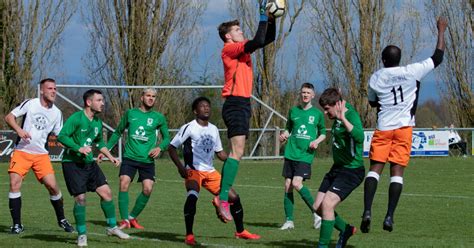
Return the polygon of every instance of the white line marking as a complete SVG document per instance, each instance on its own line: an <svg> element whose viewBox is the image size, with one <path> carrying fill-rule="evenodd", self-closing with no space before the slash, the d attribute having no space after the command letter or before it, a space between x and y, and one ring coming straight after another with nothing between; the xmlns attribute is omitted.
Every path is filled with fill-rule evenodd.
<svg viewBox="0 0 474 248"><path fill-rule="evenodd" d="M403 196L425 197L441 198L456 199L474 199L474 197L470 196L454 195L438 195L428 194L408 193L402 193ZM285 188L282 185L281 187L262 185L248 185L236 184L235 186L241 187L258 188L277 189L281 190ZM171 183L182 183L182 181L178 180L173 180L157 179L157 181L159 181ZM359 194L363 194L363 192L353 192ZM380 194L387 195L387 193L386 193L380 192L382 193L377 193Z"/></svg>

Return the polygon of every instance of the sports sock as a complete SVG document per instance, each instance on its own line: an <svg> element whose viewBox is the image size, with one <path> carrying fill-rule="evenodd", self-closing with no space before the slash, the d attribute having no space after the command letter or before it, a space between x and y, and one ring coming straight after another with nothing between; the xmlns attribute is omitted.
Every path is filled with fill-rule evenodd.
<svg viewBox="0 0 474 248"><path fill-rule="evenodd" d="M231 205L230 206L230 210L232 217L233 217L236 229L237 232L240 233L244 231L244 226L243 221L244 213L243 208L241 204L240 199L241 198L237 197L237 200L233 201Z"/></svg>
<svg viewBox="0 0 474 248"><path fill-rule="evenodd" d="M364 186L364 212L366 211L370 211L371 209L378 183L380 177L378 173L371 171L370 170L365 179Z"/></svg>
<svg viewBox="0 0 474 248"><path fill-rule="evenodd" d="M287 222L288 221L293 221L294 216L293 218L294 200L294 196L292 192L285 192L284 197L284 209Z"/></svg>
<svg viewBox="0 0 474 248"><path fill-rule="evenodd" d="M50 201L55 211L55 212L58 222L64 219L65 219L63 205L63 200L61 192L58 195L50 196Z"/></svg>
<svg viewBox="0 0 474 248"><path fill-rule="evenodd" d="M304 186L298 191L298 192L303 200L311 211L312 212L314 212L313 208L314 200L308 188Z"/></svg>
<svg viewBox="0 0 474 248"><path fill-rule="evenodd" d="M393 216L399 200L402 191L403 185L403 178L398 176L394 176L392 177L391 178L391 182L389 188L389 198L388 203L387 216Z"/></svg>
<svg viewBox="0 0 474 248"><path fill-rule="evenodd" d="M129 195L128 191L122 192L124 191L120 191L118 197L118 202L120 215L121 219L128 219L129 215L128 209L129 201Z"/></svg>
<svg viewBox="0 0 474 248"><path fill-rule="evenodd" d="M335 229L341 232L345 230L347 224L344 219L337 214L337 212L335 212L335 221L334 228L337 228Z"/></svg>
<svg viewBox="0 0 474 248"><path fill-rule="evenodd" d="M221 190L219 196L220 200L223 201L228 201L228 195L229 191L233 184L238 171L239 163L239 161L235 159L231 158L227 158L227 159L224 164L222 169Z"/></svg>
<svg viewBox="0 0 474 248"><path fill-rule="evenodd" d="M10 192L9 195L9 207L13 223L14 224L21 224L21 209L22 203L21 196L21 192L14 192L16 193Z"/></svg>
<svg viewBox="0 0 474 248"><path fill-rule="evenodd" d="M144 195L142 191L138 197L137 197L134 208L133 208L131 213L130 214L131 217L134 218L138 217L138 215L142 212L146 205L149 200L150 196Z"/></svg>
<svg viewBox="0 0 474 248"><path fill-rule="evenodd" d="M184 214L186 231L186 235L193 234L193 226L194 218L196 211L196 205L198 198L199 193L193 190L189 191L188 190L188 194L184 207Z"/></svg>
<svg viewBox="0 0 474 248"><path fill-rule="evenodd" d="M76 202L75 202L73 210L74 217L76 222L76 229L79 235L86 234L86 206L81 205Z"/></svg>
<svg viewBox="0 0 474 248"><path fill-rule="evenodd" d="M319 247L328 247L330 243L335 223L335 220L324 220L323 218L320 231L319 244L318 248Z"/></svg>
<svg viewBox="0 0 474 248"><path fill-rule="evenodd" d="M110 201L101 201L101 207L106 218L107 224L108 226L112 228L116 226L117 226L116 216L115 211L115 207L113 202L112 200Z"/></svg>

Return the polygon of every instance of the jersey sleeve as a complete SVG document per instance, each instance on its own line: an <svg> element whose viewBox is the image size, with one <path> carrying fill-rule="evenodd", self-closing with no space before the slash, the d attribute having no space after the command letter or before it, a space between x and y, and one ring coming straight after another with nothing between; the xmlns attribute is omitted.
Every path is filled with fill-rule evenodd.
<svg viewBox="0 0 474 248"><path fill-rule="evenodd" d="M59 112L59 117L54 125L53 129L53 133L57 136L58 136L63 126L63 116L61 112Z"/></svg>
<svg viewBox="0 0 474 248"><path fill-rule="evenodd" d="M113 148L117 143L124 131L128 126L128 116L129 110L127 110L122 118L119 123L119 124L109 139L107 145L107 147L109 150Z"/></svg>
<svg viewBox="0 0 474 248"><path fill-rule="evenodd" d="M173 139L170 144L176 148L179 148L186 140L189 136L189 125L191 124L187 124L183 126L182 126L176 135Z"/></svg>
<svg viewBox="0 0 474 248"><path fill-rule="evenodd" d="M245 53L244 49L245 45L248 41L244 41L246 42L230 43L223 47L222 54L224 56L230 57L231 59L235 59L239 57L244 53Z"/></svg>
<svg viewBox="0 0 474 248"><path fill-rule="evenodd" d="M293 127L293 123L291 117L291 111L292 113L291 108L288 113L288 115L285 129L291 134Z"/></svg>
<svg viewBox="0 0 474 248"><path fill-rule="evenodd" d="M214 150L215 152L219 152L223 150L222 143L220 137L219 132L216 126L215 130L216 134L216 140Z"/></svg>
<svg viewBox="0 0 474 248"><path fill-rule="evenodd" d="M167 122L166 118L163 115L162 118L162 122L159 128L160 134L161 132L162 140L159 146L160 147L162 151L163 150L167 149L169 144L170 144L170 137Z"/></svg>
<svg viewBox="0 0 474 248"><path fill-rule="evenodd" d="M356 143L363 143L364 139L364 133L362 123L359 115L356 111L352 110L347 112L346 115L347 120L353 125L353 128L351 132L350 133L351 137L353 138Z"/></svg>
<svg viewBox="0 0 474 248"><path fill-rule="evenodd" d="M372 87L370 87L372 79L372 76L370 80L369 79L368 95L368 100L369 102L373 102L377 101L377 95L375 91Z"/></svg>
<svg viewBox="0 0 474 248"><path fill-rule="evenodd" d="M434 63L432 59L430 58L429 58L425 60L417 63L407 65L407 69L410 74L413 75L416 80L419 81L428 73L432 70L434 69Z"/></svg>
<svg viewBox="0 0 474 248"><path fill-rule="evenodd" d="M319 116L319 120L317 124L318 134L319 134L318 137L322 135L326 135L326 129L325 125L324 116L320 111L319 114L320 112Z"/></svg>
<svg viewBox="0 0 474 248"><path fill-rule="evenodd" d="M12 110L11 113L16 117L22 116L26 114L28 110L32 99L28 99L24 101L19 105Z"/></svg>
<svg viewBox="0 0 474 248"><path fill-rule="evenodd" d="M74 151L78 151L82 147L81 146L74 142L73 138L72 137L76 130L80 122L77 119L76 115L72 115L65 123L58 136L57 140L67 148L68 148Z"/></svg>

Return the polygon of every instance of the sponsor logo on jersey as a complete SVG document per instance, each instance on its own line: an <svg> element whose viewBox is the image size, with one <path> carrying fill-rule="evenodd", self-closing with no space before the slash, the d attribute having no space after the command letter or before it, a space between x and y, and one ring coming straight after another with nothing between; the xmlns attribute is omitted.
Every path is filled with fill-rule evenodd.
<svg viewBox="0 0 474 248"><path fill-rule="evenodd" d="M38 113L34 115L33 120L33 126L38 130L44 130L46 127L48 123L48 120L46 116L41 113Z"/></svg>
<svg viewBox="0 0 474 248"><path fill-rule="evenodd" d="M311 138L309 137L311 136L307 135L308 131L306 125L302 124L297 130L296 138L307 139L309 140Z"/></svg>
<svg viewBox="0 0 474 248"><path fill-rule="evenodd" d="M149 138L144 135L146 135L146 131L144 127L143 126L139 126L135 131L135 133L136 134L132 135L132 138L139 140L146 141L148 141Z"/></svg>
<svg viewBox="0 0 474 248"><path fill-rule="evenodd" d="M211 153L214 149L214 140L212 136L208 134L203 134L205 135L202 135L200 140L198 142L198 149L199 149L206 153Z"/></svg>

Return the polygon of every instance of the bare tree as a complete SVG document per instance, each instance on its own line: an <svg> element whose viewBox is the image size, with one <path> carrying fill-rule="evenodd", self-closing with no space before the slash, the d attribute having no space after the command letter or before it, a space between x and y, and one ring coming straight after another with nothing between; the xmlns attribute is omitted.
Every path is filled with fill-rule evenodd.
<svg viewBox="0 0 474 248"><path fill-rule="evenodd" d="M395 9L395 2L390 2L387 7L385 0L342 0L328 1L318 0L311 2L312 9L309 13L315 40L320 49L317 55L320 70L325 77L328 85L341 88L346 97L355 107L361 116L364 126L368 127L375 125L375 118L369 118L374 114L368 104L367 96L369 76L378 68L380 59L381 50L382 46L393 42L403 48L404 44L403 36L410 36L411 48L407 49L411 58L418 47L420 16L415 7L408 4L404 4L403 18L398 17L394 14L388 16L387 9Z"/></svg>
<svg viewBox="0 0 474 248"><path fill-rule="evenodd" d="M0 9L1 21L0 26L1 53L0 76L0 102L2 102L0 113L4 114L12 109L12 107L18 103L27 96L31 96L35 88L31 85L33 78L42 78L45 74L45 70L50 64L54 64L58 54L58 47L62 33L71 17L76 6L76 1L55 0L35 1L26 1L4 0L0 2Z"/></svg>
<svg viewBox="0 0 474 248"><path fill-rule="evenodd" d="M474 124L474 105L473 82L474 78L473 74L474 70L473 60L474 56L473 42L474 22L473 8L474 2L472 1L447 0L443 1L433 0L425 5L433 16L446 16L449 26L447 30L445 58L442 68L442 73L441 94L449 105L456 124L462 127L472 127Z"/></svg>
<svg viewBox="0 0 474 248"><path fill-rule="evenodd" d="M188 1L160 0L149 0L137 1L117 0L91 1L88 10L90 14L87 19L91 24L91 48L88 58L88 65L92 80L99 84L110 85L127 85L131 86L144 85L155 85L178 84L184 83L188 78L186 72L201 40L198 24L207 5L207 1L192 0ZM185 97L185 93L174 90L164 90L159 92L157 100L160 110L165 113L173 112L172 121L182 122L185 105L180 104ZM112 105L113 119L117 121L125 110L135 106L140 90L108 90L108 97ZM159 104L166 101L166 105Z"/></svg>

